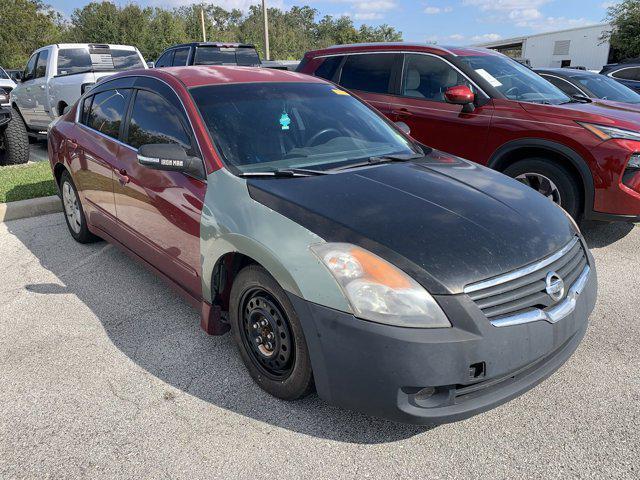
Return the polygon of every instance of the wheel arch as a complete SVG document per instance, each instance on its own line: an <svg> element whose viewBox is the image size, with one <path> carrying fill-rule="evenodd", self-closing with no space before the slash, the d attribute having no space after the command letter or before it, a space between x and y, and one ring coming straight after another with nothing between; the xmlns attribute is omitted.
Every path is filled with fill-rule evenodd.
<svg viewBox="0 0 640 480"><path fill-rule="evenodd" d="M498 171L503 172L506 168L520 160L537 156L550 156L562 162L567 167L580 183L579 188L584 197L583 214L588 217L593 208L594 196L594 182L592 173L583 157L574 150L562 144L548 140L531 138L533 139L520 139L505 144L496 150L488 162L487 166Z"/></svg>

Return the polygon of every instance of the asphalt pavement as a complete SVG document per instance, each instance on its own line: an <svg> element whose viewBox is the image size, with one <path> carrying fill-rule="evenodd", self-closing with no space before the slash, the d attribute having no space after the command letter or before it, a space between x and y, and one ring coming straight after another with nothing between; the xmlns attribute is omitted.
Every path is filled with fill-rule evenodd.
<svg viewBox="0 0 640 480"><path fill-rule="evenodd" d="M199 314L161 281L116 248L105 243L82 246L70 239L61 213L0 224L0 478L225 478L327 479L350 478L466 478L638 478L640 441L640 340L638 286L640 275L640 229L627 225L593 225L584 230L596 260L600 282L599 300L585 339L571 359L547 381L506 405L462 422L430 428L396 424L330 406L315 396L292 403L276 400L259 389L246 373L230 336L210 337L199 329Z"/></svg>

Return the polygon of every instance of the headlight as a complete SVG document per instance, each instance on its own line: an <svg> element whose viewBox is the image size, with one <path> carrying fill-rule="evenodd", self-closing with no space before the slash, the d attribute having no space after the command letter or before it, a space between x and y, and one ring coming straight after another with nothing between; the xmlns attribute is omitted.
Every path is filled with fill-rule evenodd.
<svg viewBox="0 0 640 480"><path fill-rule="evenodd" d="M640 132L593 124L578 122L578 123L604 141L612 139L620 139L640 141Z"/></svg>
<svg viewBox="0 0 640 480"><path fill-rule="evenodd" d="M417 328L433 328L450 327L451 325L445 314L430 294L414 280L396 267L369 251L348 243L327 243L310 246L313 252L329 270L337 281L349 302L355 315L361 318L384 324Z"/></svg>

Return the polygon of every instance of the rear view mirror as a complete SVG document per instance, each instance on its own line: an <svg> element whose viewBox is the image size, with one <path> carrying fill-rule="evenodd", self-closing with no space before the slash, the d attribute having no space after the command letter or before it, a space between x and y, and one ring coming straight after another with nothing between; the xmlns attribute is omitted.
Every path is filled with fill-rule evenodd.
<svg viewBox="0 0 640 480"><path fill-rule="evenodd" d="M404 134L410 135L410 128L405 122L399 121L394 123Z"/></svg>
<svg viewBox="0 0 640 480"><path fill-rule="evenodd" d="M457 85L459 86L449 87L445 92L445 100L449 103L459 105L463 105L463 112L470 113L474 111L475 107L474 108L475 95L467 85Z"/></svg>

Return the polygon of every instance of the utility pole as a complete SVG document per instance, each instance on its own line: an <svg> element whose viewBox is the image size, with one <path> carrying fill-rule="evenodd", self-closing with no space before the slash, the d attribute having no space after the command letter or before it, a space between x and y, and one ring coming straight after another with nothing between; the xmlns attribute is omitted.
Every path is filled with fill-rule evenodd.
<svg viewBox="0 0 640 480"><path fill-rule="evenodd" d="M202 7L200 11L201 26L202 32L203 42L206 42L206 38L205 21L204 9Z"/></svg>
<svg viewBox="0 0 640 480"><path fill-rule="evenodd" d="M264 34L265 56L265 60L270 60L269 44L268 21L268 16L267 11L266 0L262 0L262 4L264 23Z"/></svg>

